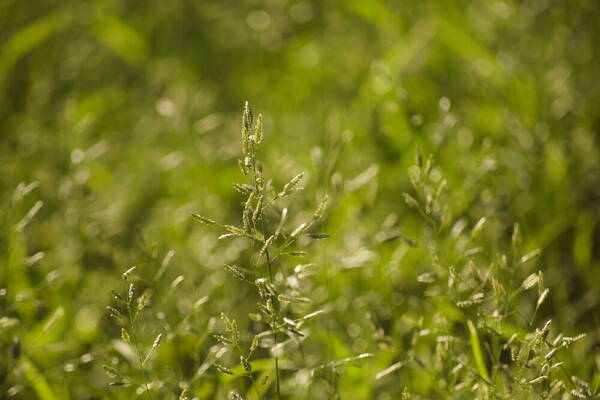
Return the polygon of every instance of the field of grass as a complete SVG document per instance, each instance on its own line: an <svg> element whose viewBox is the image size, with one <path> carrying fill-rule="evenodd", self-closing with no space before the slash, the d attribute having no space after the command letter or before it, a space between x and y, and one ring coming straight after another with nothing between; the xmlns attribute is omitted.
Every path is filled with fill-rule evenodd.
<svg viewBox="0 0 600 400"><path fill-rule="evenodd" d="M468 1L315 0L97 1L2 0L0 8L0 399L30 400L129 399L273 399L600 399L600 3L594 0Z"/></svg>

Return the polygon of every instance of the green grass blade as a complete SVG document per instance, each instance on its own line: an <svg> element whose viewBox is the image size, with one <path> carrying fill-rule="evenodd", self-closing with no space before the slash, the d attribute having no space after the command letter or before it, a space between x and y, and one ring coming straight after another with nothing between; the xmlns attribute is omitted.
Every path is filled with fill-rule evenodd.
<svg viewBox="0 0 600 400"><path fill-rule="evenodd" d="M47 381L34 364L25 358L22 362L22 368L25 377L33 389L41 400L58 400Z"/></svg>
<svg viewBox="0 0 600 400"><path fill-rule="evenodd" d="M490 378L487 371L484 360L477 331L475 326L471 320L468 320L467 323L470 335L470 340L471 346L477 369L479 373L485 380L490 381Z"/></svg>

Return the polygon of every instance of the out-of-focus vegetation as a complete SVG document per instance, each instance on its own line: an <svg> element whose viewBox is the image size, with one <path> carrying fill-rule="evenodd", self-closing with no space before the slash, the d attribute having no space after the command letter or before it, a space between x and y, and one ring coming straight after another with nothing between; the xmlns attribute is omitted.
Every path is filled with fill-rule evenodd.
<svg viewBox="0 0 600 400"><path fill-rule="evenodd" d="M316 270L307 289L314 309L328 312L313 323L302 342L302 365L294 345L281 349L281 398L396 399L405 390L427 398L483 398L501 395L485 387L490 380L502 381L502 363L512 370L524 360L501 349L515 332L520 340L552 319L549 337L588 335L550 358L563 363L545 381L563 380L566 392L586 392L572 375L590 382L592 392L600 383L600 3L594 1L263 1L1 1L0 11L0 397L20 399L131 399L137 385L113 386L102 365L117 369L136 364L136 356L121 335L122 320L112 320L105 306L116 306L111 288L124 295L132 281L138 294L152 295L137 328L146 352L160 332L163 340L149 358L145 375L151 389L138 395L177 399L184 387L190 399L226 398L232 389L251 399L258 396L238 365L231 377L210 367L222 312L237 320L245 343L261 328L247 317L260 299L249 285L232 277L223 265L250 263L258 250L242 240L217 240L218 234L194 222L192 212L239 226L243 200L231 184L240 181L240 111L245 99L265 115L265 137L259 153L267 175L279 189L299 172L305 171L304 188L288 205L297 217L288 228L310 216L325 193L330 205L319 229L332 237L309 246ZM275 398L271 354L265 348L251 361L264 399ZM526 374L534 367L524 363L520 396L527 399L529 387L541 396L550 384ZM440 198L427 199L445 178L447 186ZM405 192L418 199L424 210L408 207ZM466 289L481 283L486 301ZM485 286L492 275L499 281L493 293ZM519 262L520 257L538 249L539 257ZM413 166L417 147L423 155L420 168ZM515 222L521 227L522 242L513 238ZM239 363L225 355L221 362L226 368ZM448 285L448 279L464 279L464 287ZM499 309L488 298L508 299ZM494 325L500 314L508 316L506 324ZM435 159L424 177L428 153ZM120 275L135 265L127 283ZM460 307L453 300L468 293ZM279 217L272 214L270 224L276 227ZM550 290L535 310L545 287Z"/></svg>

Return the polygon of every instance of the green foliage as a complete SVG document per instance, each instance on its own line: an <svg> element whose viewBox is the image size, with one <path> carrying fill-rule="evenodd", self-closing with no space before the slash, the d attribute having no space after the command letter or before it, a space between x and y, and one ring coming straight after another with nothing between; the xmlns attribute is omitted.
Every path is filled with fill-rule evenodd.
<svg viewBox="0 0 600 400"><path fill-rule="evenodd" d="M600 262L599 39L599 3L592 1L469 2L465 1L307 1L97 2L2 1L0 9L0 398L29 399L153 398L158 399L244 399L595 398L600 384ZM253 115L249 107L238 110L247 98L266 115Z"/></svg>

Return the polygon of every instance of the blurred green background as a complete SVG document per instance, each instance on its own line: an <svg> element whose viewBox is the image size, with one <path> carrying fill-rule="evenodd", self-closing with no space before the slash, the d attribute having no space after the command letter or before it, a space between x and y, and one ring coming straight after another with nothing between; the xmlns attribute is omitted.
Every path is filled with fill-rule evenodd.
<svg viewBox="0 0 600 400"><path fill-rule="evenodd" d="M222 271L222 264L236 259L245 246L222 244L189 218L193 211L233 224L240 213L239 195L230 187L238 178L240 110L245 100L265 116L266 135L261 153L267 172L279 184L301 171L307 171L305 209L309 211L326 187L333 197L326 230L333 238L320 253L347 256L348 271L333 275L328 287L335 311L330 330L350 333L329 340L328 348L334 358L370 351L367 312L378 314L393 337L403 333L393 327L424 290L414 279L430 261L418 253L403 259L405 244L378 244L377 235L385 221L396 218L403 233L419 242L421 219L402 201L402 193L411 189L407 172L418 146L437 160L433 173L448 180L449 203L454 217L471 225L484 215L488 220L484 236L491 251L504 249L514 223L520 222L526 250L541 248L542 256L522 274L543 270L551 295L539 314L541 321L550 318L564 334L588 333L586 340L565 357L575 374L590 378L600 366L600 2L579 0L485 1L228 1L44 1L0 1L0 265L1 397L60 399L119 398L100 367L111 342L120 331L104 312L113 288L123 290L120 273L135 264L141 277L150 280L170 249L174 252L157 310L167 315L182 315L203 295L210 298L190 329L196 335L206 335L207 324L217 313L243 307L247 289ZM182 377L193 375L212 340L173 336L175 344L162 354L156 369ZM338 390L347 397L387 399L378 383L368 380L369 371L349 369ZM199 391L200 398L225 398L213 376ZM17 339L27 366L18 370L9 356ZM160 317L146 328L149 342L165 322ZM384 369L390 360L378 358L370 368ZM170 289L170 281L179 275L186 277L179 287Z"/></svg>

